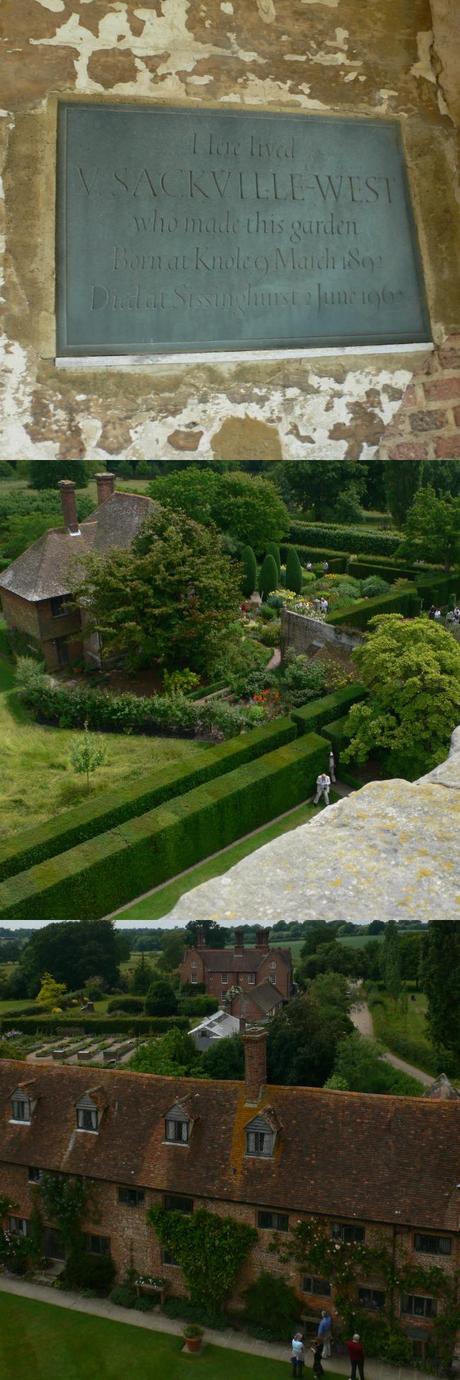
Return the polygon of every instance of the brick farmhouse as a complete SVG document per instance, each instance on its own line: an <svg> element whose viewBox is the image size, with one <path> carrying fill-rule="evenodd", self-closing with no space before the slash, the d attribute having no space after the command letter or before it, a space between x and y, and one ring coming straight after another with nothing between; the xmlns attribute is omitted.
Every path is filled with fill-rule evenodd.
<svg viewBox="0 0 460 1380"><path fill-rule="evenodd" d="M147 518L156 506L148 496L114 491L114 474L102 473L96 476L98 505L88 519L79 523L77 514L75 484L68 479L59 482L64 526L50 529L26 550L0 574L0 594L3 613L8 627L13 634L20 635L20 651L40 652L49 672L84 659L89 665L98 666L101 660L101 647L98 635L85 628L85 614L74 602L71 594L73 578L82 557L92 552L103 554L114 548L125 548L131 545Z"/></svg>
<svg viewBox="0 0 460 1380"><path fill-rule="evenodd" d="M36 1187L43 1171L84 1177L91 1185L89 1214L83 1224L88 1252L111 1253L121 1279L131 1261L140 1273L162 1273L175 1295L186 1292L179 1267L161 1248L146 1213L154 1203L187 1212L200 1208L256 1226L259 1236L243 1268L233 1305L237 1307L243 1290L262 1269L286 1275L302 1299L307 1316L314 1317L326 1304L336 1311L330 1280L313 1276L268 1250L273 1238L284 1245L298 1220L316 1221L333 1239L365 1242L426 1270L437 1265L453 1279L460 1265L460 1177L459 1173L460 1097L445 1084L418 1098L358 1094L310 1088L266 1085L266 1031L255 1028L245 1034L245 1082L189 1079L48 1065L6 1060L0 1062L0 1192L15 1203L9 1229L28 1234ZM397 1291L396 1312L421 1359L439 1303L427 1286ZM357 1307L375 1310L385 1307L385 1278L364 1274L356 1280ZM47 1223L45 1249L50 1258L64 1258L56 1224Z"/></svg>
<svg viewBox="0 0 460 1380"><path fill-rule="evenodd" d="M292 958L290 948L270 947L269 938L270 930L261 928L257 930L255 948L244 947L244 926L235 930L235 947L222 949L207 947L203 933L198 926L196 945L186 949L179 971L182 984L203 985L207 993L217 998L219 1004L224 1003L227 1011L244 1022L261 1022L276 1013L292 996Z"/></svg>

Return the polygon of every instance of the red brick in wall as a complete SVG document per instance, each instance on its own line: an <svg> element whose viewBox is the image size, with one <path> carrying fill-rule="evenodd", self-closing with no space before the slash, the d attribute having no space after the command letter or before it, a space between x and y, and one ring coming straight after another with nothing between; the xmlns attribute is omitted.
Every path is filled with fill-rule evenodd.
<svg viewBox="0 0 460 1380"><path fill-rule="evenodd" d="M375 458L412 460L460 459L460 336L454 336L432 353L405 392L400 409L385 432Z"/></svg>

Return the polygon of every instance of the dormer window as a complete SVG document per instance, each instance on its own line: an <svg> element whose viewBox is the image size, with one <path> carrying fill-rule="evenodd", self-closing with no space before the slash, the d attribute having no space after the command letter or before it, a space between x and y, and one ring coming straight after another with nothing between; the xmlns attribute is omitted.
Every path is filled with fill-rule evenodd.
<svg viewBox="0 0 460 1380"><path fill-rule="evenodd" d="M251 1156L264 1157L270 1157L273 1152L276 1136L276 1130L265 1117L260 1115L254 1118L246 1128L246 1154Z"/></svg>
<svg viewBox="0 0 460 1380"><path fill-rule="evenodd" d="M99 1128L100 1118L100 1113L98 1107L89 1094L85 1094L76 1105L76 1113L77 1131L84 1132L97 1133Z"/></svg>
<svg viewBox="0 0 460 1380"><path fill-rule="evenodd" d="M32 1119L32 1102L30 1096L20 1088L13 1093L11 1100L11 1121L23 1124L30 1124Z"/></svg>
<svg viewBox="0 0 460 1380"><path fill-rule="evenodd" d="M192 1123L190 1118L183 1106L179 1104L174 1104L165 1117L165 1140L170 1143L185 1145L189 1144Z"/></svg>

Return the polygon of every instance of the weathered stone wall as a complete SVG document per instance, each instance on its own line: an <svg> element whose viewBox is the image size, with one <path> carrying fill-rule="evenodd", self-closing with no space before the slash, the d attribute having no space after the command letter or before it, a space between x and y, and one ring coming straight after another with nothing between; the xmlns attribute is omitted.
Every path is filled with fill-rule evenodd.
<svg viewBox="0 0 460 1380"><path fill-rule="evenodd" d="M301 654L310 653L321 647L333 648L349 654L358 646L362 639L361 635L347 632L321 621L298 614L286 609L281 609L281 644L282 656L289 649Z"/></svg>
<svg viewBox="0 0 460 1380"><path fill-rule="evenodd" d="M240 922L251 920L272 924L279 920L335 919L361 921L416 918L427 921L460 919L460 867L458 845L460 822L460 727L454 732L449 759L417 782L402 780L376 781L319 813L312 821L262 847L224 874L184 895L166 919L176 926L193 919Z"/></svg>
<svg viewBox="0 0 460 1380"><path fill-rule="evenodd" d="M460 330L459 231L456 123L458 119L458 17L452 0L430 0L387 0L382 6L351 0L110 0L4 0L3 115L1 121L5 195L5 330L3 346L3 430L0 453L3 458L131 457L248 459L369 458L379 454L405 458L459 456L458 358L444 380L446 342ZM294 359L160 365L133 368L64 370L55 367L54 291L54 215L57 100L63 97L250 110L397 117L401 122L424 267L436 354L407 352Z"/></svg>

